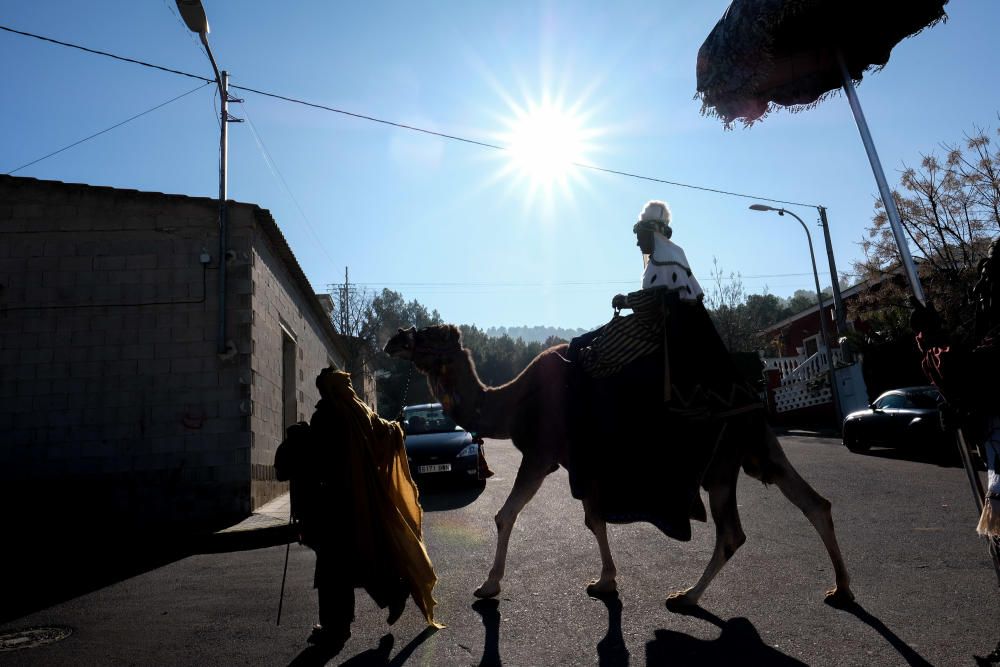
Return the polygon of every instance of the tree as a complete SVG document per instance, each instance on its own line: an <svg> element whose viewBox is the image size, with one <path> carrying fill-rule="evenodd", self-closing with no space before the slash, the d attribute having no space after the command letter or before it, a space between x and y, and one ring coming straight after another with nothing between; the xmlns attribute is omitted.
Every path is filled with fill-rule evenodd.
<svg viewBox="0 0 1000 667"><path fill-rule="evenodd" d="M792 296L787 299L786 306L789 314L793 315L804 311L817 304L817 297L814 290L799 289L794 292Z"/></svg>
<svg viewBox="0 0 1000 667"><path fill-rule="evenodd" d="M806 290L798 290L788 301L767 293L746 295L739 273L731 273L727 276L714 259L711 276L716 286L705 294L705 304L720 336L731 353L754 353L763 350L775 355L774 343L763 338L763 330L791 315L813 306L816 302L815 294Z"/></svg>
<svg viewBox="0 0 1000 667"><path fill-rule="evenodd" d="M430 311L416 300L406 302L400 293L384 288L381 293L373 297L362 331L362 337L375 353L374 360L379 378L377 382L378 409L384 416L391 417L398 415L404 404L431 402L432 397L426 385L408 362L394 359L381 352L383 344L399 329L413 327L419 328L442 322L437 310Z"/></svg>
<svg viewBox="0 0 1000 667"><path fill-rule="evenodd" d="M974 133L965 137L964 148L943 143L944 161L933 154L923 155L919 169L903 167L899 189L893 192L905 236L914 259L926 294L939 310L949 331L960 336L968 333L974 311L967 297L978 275L978 264L984 257L990 242L1000 231L1000 152L992 145L986 131L976 127ZM908 287L900 281L885 281L881 288L861 300L855 310L882 331L884 337L901 338L911 336L906 321ZM854 265L855 272L863 278L874 279L898 270L901 260L882 202L876 201L873 220L861 245L865 258Z"/></svg>
<svg viewBox="0 0 1000 667"><path fill-rule="evenodd" d="M342 340L347 356L345 369L352 375L354 384L364 400L373 401L375 397L366 395L364 377L372 363L376 350L372 342L366 335L366 329L370 316L374 296L373 291L347 283L330 286L330 295L333 306L330 316L335 329L343 336Z"/></svg>
<svg viewBox="0 0 1000 667"><path fill-rule="evenodd" d="M753 329L744 304L746 297L740 274L731 272L727 278L719 265L717 259L713 257L713 267L710 276L716 285L705 296L705 302L718 332L729 351L753 351L756 340L756 333Z"/></svg>

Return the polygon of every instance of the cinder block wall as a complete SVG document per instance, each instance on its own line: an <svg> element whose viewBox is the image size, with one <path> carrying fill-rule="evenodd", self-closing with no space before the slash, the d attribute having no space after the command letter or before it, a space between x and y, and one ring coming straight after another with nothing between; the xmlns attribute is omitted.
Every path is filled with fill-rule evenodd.
<svg viewBox="0 0 1000 667"><path fill-rule="evenodd" d="M332 342L332 328L328 321L324 322L315 307L316 296L307 287L295 260L287 254L287 247L269 213L258 208L254 225L247 211L237 223L241 230L253 230L251 256L252 326L241 327L239 348L251 350L252 392L253 407L251 421L252 440L251 461L251 491L255 508L287 490L287 484L275 481L273 467L274 453L284 436L283 421L283 337L289 334L294 343L295 370L294 378L295 421L308 421L320 397L314 380L322 368L332 364L343 369L346 360Z"/></svg>
<svg viewBox="0 0 1000 667"><path fill-rule="evenodd" d="M216 354L217 204L210 200L0 176L0 434L0 487L12 494L55 489L70 497L73 504L58 503L57 512L93 513L105 507L123 511L125 520L137 523L209 523L250 510L250 444L248 405L240 380L249 381L249 353L223 360ZM231 323L238 322L240 299L227 304ZM240 263L234 259L234 286L239 287ZM249 282L249 262L242 269Z"/></svg>

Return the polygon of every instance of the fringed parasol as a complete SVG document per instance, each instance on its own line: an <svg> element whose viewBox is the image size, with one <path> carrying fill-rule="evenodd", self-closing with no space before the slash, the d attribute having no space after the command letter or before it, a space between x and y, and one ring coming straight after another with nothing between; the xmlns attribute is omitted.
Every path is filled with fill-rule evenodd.
<svg viewBox="0 0 1000 667"><path fill-rule="evenodd" d="M727 125L740 119L747 126L762 118L777 107L787 107L794 111L814 105L845 84L838 57L840 53L852 81L860 81L865 72L882 68L888 62L892 49L897 43L946 18L943 0L734 0L700 48L697 63L697 87L703 113L719 116Z"/></svg>

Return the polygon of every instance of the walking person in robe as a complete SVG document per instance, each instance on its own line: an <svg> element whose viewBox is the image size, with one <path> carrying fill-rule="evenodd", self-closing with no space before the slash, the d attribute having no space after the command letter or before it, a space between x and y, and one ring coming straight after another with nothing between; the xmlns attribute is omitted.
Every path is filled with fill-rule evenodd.
<svg viewBox="0 0 1000 667"><path fill-rule="evenodd" d="M355 588L364 588L381 609L388 608L388 624L393 624L403 613L407 599L411 596L430 626L444 627L434 621L432 591L437 578L422 539L422 510L406 458L402 429L397 422L382 419L355 395L349 374L328 367L315 380L321 396L309 425L299 424L276 452L275 467L279 479L291 479L292 516L299 521L301 541L316 552L314 586L318 594L319 621L308 641L338 650L349 639L354 618Z"/></svg>

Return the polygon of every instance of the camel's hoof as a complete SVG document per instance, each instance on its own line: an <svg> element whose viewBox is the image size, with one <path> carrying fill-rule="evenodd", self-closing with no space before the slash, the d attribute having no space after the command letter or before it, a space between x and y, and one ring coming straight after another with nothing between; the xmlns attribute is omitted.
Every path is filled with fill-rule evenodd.
<svg viewBox="0 0 1000 667"><path fill-rule="evenodd" d="M835 607L843 607L855 601L854 595L848 587L835 587L826 592L824 602Z"/></svg>
<svg viewBox="0 0 1000 667"><path fill-rule="evenodd" d="M684 609L697 606L697 599L690 595L688 591L676 591L668 595L666 599L665 604L668 609Z"/></svg>
<svg viewBox="0 0 1000 667"><path fill-rule="evenodd" d="M479 598L483 598L483 599L496 597L501 591L499 584L491 584L487 582L474 591L474 595Z"/></svg>
<svg viewBox="0 0 1000 667"><path fill-rule="evenodd" d="M596 598L609 597L617 595L618 590L616 580L607 581L593 580L586 588L586 592L588 596Z"/></svg>

